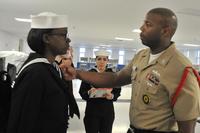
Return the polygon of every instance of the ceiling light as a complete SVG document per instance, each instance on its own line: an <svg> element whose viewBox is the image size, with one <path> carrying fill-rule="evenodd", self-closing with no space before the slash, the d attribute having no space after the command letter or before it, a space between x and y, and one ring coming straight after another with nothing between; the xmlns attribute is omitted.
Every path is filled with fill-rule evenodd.
<svg viewBox="0 0 200 133"><path fill-rule="evenodd" d="M99 46L103 47L111 47L111 45L107 45L102 44L102 45Z"/></svg>
<svg viewBox="0 0 200 133"><path fill-rule="evenodd" d="M31 19L19 18L15 18L16 21L25 22L26 22L30 23L31 21Z"/></svg>
<svg viewBox="0 0 200 133"><path fill-rule="evenodd" d="M196 44L182 44L185 46L198 47L200 46L200 45Z"/></svg>
<svg viewBox="0 0 200 133"><path fill-rule="evenodd" d="M137 49L132 49L133 51L137 51Z"/></svg>
<svg viewBox="0 0 200 133"><path fill-rule="evenodd" d="M133 29L132 32L139 33L141 33L141 30L139 29Z"/></svg>
<svg viewBox="0 0 200 133"><path fill-rule="evenodd" d="M127 38L115 37L116 40L125 41L133 41L134 39Z"/></svg>

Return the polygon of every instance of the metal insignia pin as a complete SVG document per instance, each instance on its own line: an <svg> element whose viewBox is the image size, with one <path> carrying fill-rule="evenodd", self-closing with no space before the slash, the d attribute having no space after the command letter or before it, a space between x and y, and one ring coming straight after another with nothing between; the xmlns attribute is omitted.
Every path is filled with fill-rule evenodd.
<svg viewBox="0 0 200 133"><path fill-rule="evenodd" d="M145 104L149 104L150 103L150 99L148 95L144 94L143 97L143 101Z"/></svg>

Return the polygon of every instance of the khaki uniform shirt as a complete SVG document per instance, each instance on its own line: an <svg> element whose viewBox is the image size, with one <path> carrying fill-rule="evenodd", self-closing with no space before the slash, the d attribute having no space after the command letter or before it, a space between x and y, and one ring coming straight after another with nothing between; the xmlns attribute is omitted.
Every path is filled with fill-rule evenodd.
<svg viewBox="0 0 200 133"><path fill-rule="evenodd" d="M178 129L176 121L182 121L191 120L200 116L200 91L199 86L197 80L191 70L189 73L187 79L181 91L173 108L172 108L171 104L171 100L182 77L183 71L186 66L192 66L191 62L183 55L178 51L176 49L173 43L169 48L156 59L148 64L150 53L150 49L145 49L140 51L126 67L119 72L119 74L124 74L125 72L126 76L131 76L132 84L132 92L130 110L129 117L130 115L130 124L136 127L136 128L147 129L158 131L177 131Z"/></svg>

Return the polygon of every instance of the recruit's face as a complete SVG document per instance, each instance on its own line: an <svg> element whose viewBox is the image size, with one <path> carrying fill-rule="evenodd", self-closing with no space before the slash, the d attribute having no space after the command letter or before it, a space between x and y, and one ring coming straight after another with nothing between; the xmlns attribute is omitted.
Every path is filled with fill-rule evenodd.
<svg viewBox="0 0 200 133"><path fill-rule="evenodd" d="M140 29L141 29L140 37L143 44L149 47L154 47L159 44L161 39L162 33L162 24L161 26L162 17L160 15L154 14L148 13L150 14L147 14L143 24Z"/></svg>
<svg viewBox="0 0 200 133"><path fill-rule="evenodd" d="M108 62L108 57L106 56L97 56L96 59L96 64L99 71L102 72L104 71Z"/></svg>
<svg viewBox="0 0 200 133"><path fill-rule="evenodd" d="M52 30L52 32L48 34L49 36L49 48L50 50L54 56L59 55L66 54L67 49L69 49L69 44L71 40L68 37L68 33L67 28L62 28L58 29Z"/></svg>

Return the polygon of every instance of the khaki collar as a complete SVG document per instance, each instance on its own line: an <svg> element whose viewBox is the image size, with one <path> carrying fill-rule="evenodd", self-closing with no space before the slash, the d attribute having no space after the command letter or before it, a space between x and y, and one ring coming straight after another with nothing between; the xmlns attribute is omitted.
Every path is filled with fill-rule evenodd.
<svg viewBox="0 0 200 133"><path fill-rule="evenodd" d="M164 51L165 52L161 54L159 58L158 56L158 60L157 58L156 60L151 62L148 66L151 65L158 63L162 65L162 66L166 66L171 58L172 58L173 55L175 50L176 50L175 44L176 43L172 42L171 46L170 46ZM148 49L150 48L146 49L142 56L142 57L146 57L147 61L146 59L146 64L148 64L148 60L150 55L150 49Z"/></svg>
<svg viewBox="0 0 200 133"><path fill-rule="evenodd" d="M166 66L174 54L175 49L176 51L175 43L172 43L171 46L168 47L163 54L161 54L159 58L157 60L158 63L164 66Z"/></svg>

